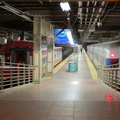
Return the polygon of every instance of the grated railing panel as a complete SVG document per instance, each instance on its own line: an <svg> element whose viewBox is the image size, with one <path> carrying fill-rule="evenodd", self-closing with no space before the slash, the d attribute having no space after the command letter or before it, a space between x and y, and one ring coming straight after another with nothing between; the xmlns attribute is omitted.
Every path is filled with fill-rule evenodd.
<svg viewBox="0 0 120 120"><path fill-rule="evenodd" d="M98 69L98 78L100 79L106 84L112 88L118 91L120 91L120 66L119 68L120 65L118 64L113 64L115 65L105 66L99 66Z"/></svg>
<svg viewBox="0 0 120 120"><path fill-rule="evenodd" d="M34 82L33 81L33 71L34 69L32 65L25 64L15 63L8 63L4 62L4 64L2 61L0 68L0 90L6 89L7 88L11 88L17 86L26 84Z"/></svg>

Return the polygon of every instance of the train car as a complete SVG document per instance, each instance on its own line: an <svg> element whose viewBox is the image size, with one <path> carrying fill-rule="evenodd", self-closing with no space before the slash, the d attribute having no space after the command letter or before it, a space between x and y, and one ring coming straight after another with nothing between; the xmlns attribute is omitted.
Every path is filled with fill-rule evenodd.
<svg viewBox="0 0 120 120"><path fill-rule="evenodd" d="M33 42L31 41L13 41L11 42L10 42L4 45L0 50L0 58L1 62L6 62L17 63L28 64L32 65L33 63ZM62 61L62 48L60 47L54 47L54 67ZM46 43L42 43L42 61L43 71L43 75L45 75L45 69L47 62L47 47Z"/></svg>
<svg viewBox="0 0 120 120"><path fill-rule="evenodd" d="M109 65L116 64L120 63L120 41L110 41L112 42L108 42L95 44L88 45L87 50L89 52L87 52L91 60L96 67L99 65L107 65L107 66Z"/></svg>

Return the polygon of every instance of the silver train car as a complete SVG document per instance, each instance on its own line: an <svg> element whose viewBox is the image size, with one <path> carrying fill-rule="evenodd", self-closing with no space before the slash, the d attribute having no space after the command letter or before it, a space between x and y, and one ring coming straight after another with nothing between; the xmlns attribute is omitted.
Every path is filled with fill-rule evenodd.
<svg viewBox="0 0 120 120"><path fill-rule="evenodd" d="M87 50L88 55L91 60L95 66L96 67L99 65L107 65L107 66L109 65L116 64L120 63L120 41L110 41L112 42L108 42L100 43L96 44L88 45Z"/></svg>

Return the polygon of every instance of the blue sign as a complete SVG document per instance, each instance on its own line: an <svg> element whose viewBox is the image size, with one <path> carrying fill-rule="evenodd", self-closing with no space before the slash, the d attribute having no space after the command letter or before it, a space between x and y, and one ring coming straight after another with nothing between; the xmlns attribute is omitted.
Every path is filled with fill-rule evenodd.
<svg viewBox="0 0 120 120"><path fill-rule="evenodd" d="M55 30L55 35L59 34L55 40L55 44L70 44L68 37L67 37L66 31L67 29L65 29L64 31L62 31L61 34L60 32L62 29L57 29L57 30ZM75 40L73 40L75 44L76 42ZM60 34L59 34L60 33Z"/></svg>

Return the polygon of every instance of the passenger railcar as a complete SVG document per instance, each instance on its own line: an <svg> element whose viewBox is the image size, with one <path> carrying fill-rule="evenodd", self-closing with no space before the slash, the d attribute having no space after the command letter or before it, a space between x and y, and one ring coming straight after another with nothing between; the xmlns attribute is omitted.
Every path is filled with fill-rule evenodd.
<svg viewBox="0 0 120 120"><path fill-rule="evenodd" d="M0 59L1 61L6 62L17 63L28 64L32 65L33 63L33 42L29 41L13 41L11 42L10 42L4 45L0 50ZM62 48L60 47L54 47L54 67L62 61ZM47 47L46 43L43 43L42 46L42 62L43 70L43 74L45 74L45 70L44 70L46 66L47 62Z"/></svg>
<svg viewBox="0 0 120 120"><path fill-rule="evenodd" d="M98 65L110 65L120 63L120 41L111 41L113 42L109 42L94 44L88 45L87 50L87 52L91 60L97 68Z"/></svg>

